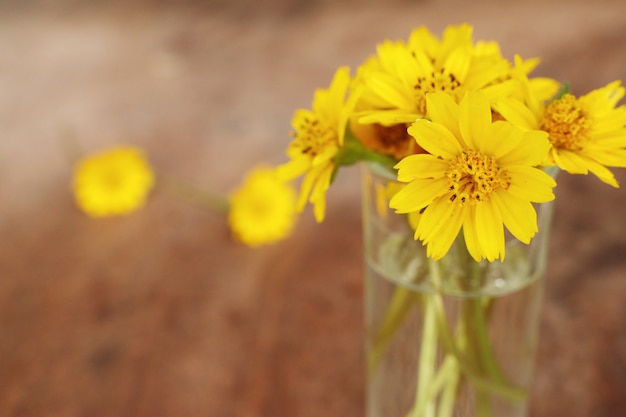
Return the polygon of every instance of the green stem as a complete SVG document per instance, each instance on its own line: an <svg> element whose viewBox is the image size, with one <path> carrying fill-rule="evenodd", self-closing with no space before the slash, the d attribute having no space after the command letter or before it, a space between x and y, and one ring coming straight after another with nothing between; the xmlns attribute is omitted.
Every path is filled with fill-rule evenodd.
<svg viewBox="0 0 626 417"><path fill-rule="evenodd" d="M444 347L449 354L455 356L463 373L475 386L478 389L490 392L512 400L518 401L526 398L526 392L522 389L513 386L506 382L501 383L497 383L488 378L486 378L480 374L479 369L476 369L476 364L472 365L472 359L468 360L459 350L455 341L448 328L445 316L443 312L443 303L440 297L434 299L438 306L435 310L437 313L437 321L439 330L439 334ZM471 332L462 332L466 334Z"/></svg>
<svg viewBox="0 0 626 417"><path fill-rule="evenodd" d="M490 417L491 415L490 399L489 395L481 391L476 392L477 410L477 417Z"/></svg>
<svg viewBox="0 0 626 417"><path fill-rule="evenodd" d="M447 355L444 361L444 364L441 370L446 369L447 383L443 386L439 406L439 412L438 417L452 417L453 415L460 373L459 365L457 358L451 355Z"/></svg>
<svg viewBox="0 0 626 417"><path fill-rule="evenodd" d="M470 305L472 316L472 326L478 346L478 355L486 373L495 380L502 383L506 381L507 379L496 360L490 341L487 327L488 321L485 311L487 305L491 300L480 298L471 300Z"/></svg>
<svg viewBox="0 0 626 417"><path fill-rule="evenodd" d="M190 202L200 205L220 213L228 213L229 205L227 198L225 196L212 193L200 188L184 182L172 177L160 174L158 177L158 182L167 190Z"/></svg>
<svg viewBox="0 0 626 417"><path fill-rule="evenodd" d="M430 294L424 294L424 314L422 340L417 367L416 400L412 417L430 417L434 416L435 408L434 398L429 394L429 389L432 384L435 375L437 354L437 333L436 310L436 305L432 302Z"/></svg>
<svg viewBox="0 0 626 417"><path fill-rule="evenodd" d="M388 308L382 324L374 340L367 359L368 365L368 370L371 372L376 368L384 352L396 331L402 323L404 318L411 306L415 301L414 297L410 290L400 286L396 286L391 302Z"/></svg>

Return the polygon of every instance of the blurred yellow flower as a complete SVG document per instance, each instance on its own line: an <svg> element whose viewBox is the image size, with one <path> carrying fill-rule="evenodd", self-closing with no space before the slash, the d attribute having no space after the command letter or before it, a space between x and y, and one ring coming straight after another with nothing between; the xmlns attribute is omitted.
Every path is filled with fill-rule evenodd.
<svg viewBox="0 0 626 417"><path fill-rule="evenodd" d="M510 77L510 64L501 55L497 43L474 42L472 38L473 28L466 24L457 26L448 26L439 40L424 27L417 28L411 33L408 42L395 42L387 41L377 46L377 55L361 66L356 81L363 84L363 91L357 106L360 111L359 123L378 123L387 126L403 123L411 123L416 119L425 116L427 112L426 99L427 94L437 91L447 93L458 103L467 91L481 91L490 99L511 94L519 88L519 83Z"/></svg>
<svg viewBox="0 0 626 417"><path fill-rule="evenodd" d="M275 170L267 167L257 167L247 174L241 186L233 191L230 196L229 224L234 235L237 239L249 246L253 247L276 242L289 236L297 219L296 210L296 192L289 184L279 179Z"/></svg>
<svg viewBox="0 0 626 417"><path fill-rule="evenodd" d="M424 212L416 225L415 237L427 245L427 255L439 260L446 254L462 228L466 245L471 256L477 261L485 258L491 262L498 258L503 260L505 255L505 240L504 227L521 242L528 243L538 230L536 213L532 203L546 202L555 198L552 189L556 184L550 176L536 166L545 158L550 147L545 131L523 131L509 122L501 121L493 122L488 98L477 92L467 94L458 106L446 93L433 93L427 96L430 120L420 118L409 128L409 132L428 153L407 156L397 164L399 181L409 183L392 197L389 205L400 213Z"/></svg>
<svg viewBox="0 0 626 417"><path fill-rule="evenodd" d="M499 45L495 42L473 41L473 27L467 24L447 26L440 40L425 27L419 27L412 32L407 42L401 41L394 42L387 40L377 46L376 54L359 67L355 81L355 88L360 89L356 109L356 116L352 118L350 127L354 135L369 149L400 159L407 155L425 152L407 133L407 127L414 121L427 115L427 95L433 92L445 92L457 103L462 99L467 91L481 91L493 103L500 97L521 95L520 82L513 77L512 66L501 54ZM523 62L523 71L530 72L539 61L530 60ZM545 81L538 86L545 89Z"/></svg>
<svg viewBox="0 0 626 417"><path fill-rule="evenodd" d="M326 193L336 168L334 158L343 144L345 131L348 120L348 116L352 106L350 101L346 102L348 89L351 81L348 67L342 67L337 70L328 89L320 89L316 91L311 110L303 109L296 111L292 120L293 140L286 151L291 160L278 168L279 175L287 181L303 175L303 179L297 205L298 212L304 210L307 200L313 204L315 217L318 222L323 221L325 215L326 199Z"/></svg>
<svg viewBox="0 0 626 417"><path fill-rule="evenodd" d="M155 180L154 172L140 149L128 146L119 146L102 152L84 157L75 166L73 181L73 189L77 206L88 215L92 217L103 217L127 214L144 206L148 195L154 184Z"/></svg>

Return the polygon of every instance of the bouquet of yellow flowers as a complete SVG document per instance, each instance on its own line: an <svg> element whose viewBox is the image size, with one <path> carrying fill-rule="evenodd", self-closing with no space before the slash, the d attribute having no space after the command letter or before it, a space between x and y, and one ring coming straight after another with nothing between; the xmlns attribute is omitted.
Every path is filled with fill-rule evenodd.
<svg viewBox="0 0 626 417"><path fill-rule="evenodd" d="M325 219L326 194L340 168L362 162L364 167L364 234L367 271L366 310L368 375L367 416L525 416L536 334L541 275L545 261L545 237L534 242L540 229L548 227L557 173L592 174L615 188L619 185L608 167L626 167L626 107L618 104L625 94L619 80L581 96L572 95L568 85L549 78L530 76L539 59L504 59L496 42L474 41L471 26L464 24L446 28L440 39L423 26L414 30L406 41L385 41L377 46L376 53L351 74L348 67L338 68L328 88L316 90L311 108L297 110L292 121L292 139L286 150L290 160L277 168L277 175L286 181L302 177L296 208L301 212L309 202L319 223Z"/></svg>
<svg viewBox="0 0 626 417"><path fill-rule="evenodd" d="M352 75L348 67L339 67L328 88L316 90L311 108L295 111L286 163L275 168L257 167L226 200L156 175L140 150L126 146L83 159L77 164L73 186L78 207L93 217L125 214L143 206L155 181L165 182L189 198L226 213L235 238L251 246L275 242L290 234L297 216L310 202L317 222L325 220L327 191L341 168L360 163L363 167L363 212L366 276L367 417L525 416L531 380L548 231L557 174L561 171L573 174L593 174L608 185L619 187L609 167L626 167L626 106L619 104L626 91L619 80L580 96L572 95L568 85L549 78L530 76L539 59L504 58L496 42L474 41L471 25L448 26L439 39L425 27L416 28L405 41L385 41ZM290 180L301 179L299 194L292 189Z"/></svg>
<svg viewBox="0 0 626 417"><path fill-rule="evenodd" d="M626 107L615 107L624 95L624 87L617 81L577 98L556 81L548 78L529 78L529 74L538 63L537 59L524 60L516 55L514 64L503 58L496 42L474 42L470 25L448 26L440 41L424 27L413 30L407 42L385 42L377 46L377 54L358 68L354 78L350 78L348 67L338 69L329 88L316 91L311 110L297 110L292 122L294 139L288 147L289 162L277 169L285 179L304 177L298 201L300 211L308 200L314 207L316 220L322 221L325 214L326 192L339 168L360 161L372 161L397 171L397 180L408 184L391 201L391 207L403 213L424 211L425 218L416 229L416 237L426 243L435 259L443 256L462 227L468 248L475 260L504 258L502 224L521 241L528 243L536 230L530 202L545 202L553 199L552 189L556 184L544 170L556 167L573 174L593 173L606 183L618 187L617 181L607 167L626 167ZM437 234L432 230L444 217L450 220ZM478 237L477 228L485 231Z"/></svg>

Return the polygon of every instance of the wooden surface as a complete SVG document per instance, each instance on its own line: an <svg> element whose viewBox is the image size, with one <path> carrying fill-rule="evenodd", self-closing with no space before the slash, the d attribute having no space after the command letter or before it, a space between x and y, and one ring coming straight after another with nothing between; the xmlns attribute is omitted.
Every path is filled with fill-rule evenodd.
<svg viewBox="0 0 626 417"><path fill-rule="evenodd" d="M505 54L544 58L536 73L570 81L577 94L626 77L626 4L622 0L493 2L432 1L346 2L301 1L169 2L148 0L132 2L29 1L0 3L0 272L0 416L78 416L342 417L363 415L362 274L358 171L345 171L331 191L326 222L317 226L306 211L293 238L275 246L254 250L232 243L223 217L180 200L159 187L144 210L125 218L90 220L75 209L68 186L71 174L67 145L73 141L87 152L120 142L144 146L157 170L223 193L237 184L244 170L258 162L283 163L292 110L309 105L314 88L326 85L338 65L358 65L383 38L405 39L412 27L425 24L438 33L447 23L471 22L478 38L499 40ZM593 177L563 177L559 185L531 417L616 417L626 415L626 189L613 190ZM617 175L626 185L626 172Z"/></svg>

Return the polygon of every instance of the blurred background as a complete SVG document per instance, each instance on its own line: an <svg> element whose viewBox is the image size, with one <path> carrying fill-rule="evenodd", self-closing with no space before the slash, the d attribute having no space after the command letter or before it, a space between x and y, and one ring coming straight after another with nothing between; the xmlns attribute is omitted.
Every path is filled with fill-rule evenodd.
<svg viewBox="0 0 626 417"><path fill-rule="evenodd" d="M0 416L143 416L342 417L363 415L364 387L362 308L363 283L358 169L344 170L330 192L326 222L317 226L307 210L291 239L269 247L250 249L232 241L224 217L179 199L158 186L145 209L126 217L97 220L87 218L74 206L70 186L74 148L90 153L119 143L143 147L157 171L223 194L238 184L244 172L260 162L283 163L293 109L309 106L315 88L326 86L338 65L358 66L382 39L405 39L413 27L426 24L437 35L449 24L472 23L477 39L498 40L506 56L541 57L543 62L533 74L569 81L575 94L583 94L616 79L626 79L626 3L622 0L433 1L280 0L166 1L3 0L0 11ZM592 177L562 177L559 183L531 416L612 417L626 416L626 189L615 190ZM624 169L616 177L626 184Z"/></svg>

